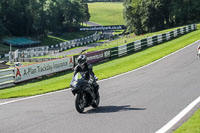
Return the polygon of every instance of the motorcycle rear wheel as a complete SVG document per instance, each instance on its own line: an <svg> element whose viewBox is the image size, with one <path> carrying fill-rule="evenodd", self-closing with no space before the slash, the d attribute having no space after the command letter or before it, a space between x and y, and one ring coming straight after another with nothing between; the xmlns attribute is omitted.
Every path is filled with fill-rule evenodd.
<svg viewBox="0 0 200 133"><path fill-rule="evenodd" d="M75 103L76 110L80 113L83 113L84 109L84 105L85 107L83 99L83 94L82 96L79 92L76 96Z"/></svg>

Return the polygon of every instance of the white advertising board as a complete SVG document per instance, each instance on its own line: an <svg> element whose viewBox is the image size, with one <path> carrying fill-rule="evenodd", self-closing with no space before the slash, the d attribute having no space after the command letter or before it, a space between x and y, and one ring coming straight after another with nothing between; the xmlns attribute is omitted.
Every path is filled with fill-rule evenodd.
<svg viewBox="0 0 200 133"><path fill-rule="evenodd" d="M170 33L168 33L170 32L166 33L166 39L169 40L170 40Z"/></svg>
<svg viewBox="0 0 200 133"><path fill-rule="evenodd" d="M147 38L147 46L152 46L153 44L152 37L148 37L150 38Z"/></svg>
<svg viewBox="0 0 200 133"><path fill-rule="evenodd" d="M161 43L162 41L162 35L158 35L158 43Z"/></svg>
<svg viewBox="0 0 200 133"><path fill-rule="evenodd" d="M137 40L139 41L135 41L134 46L134 50L136 51L141 49L141 40Z"/></svg>
<svg viewBox="0 0 200 133"><path fill-rule="evenodd" d="M175 30L174 32L174 36L175 38L178 34L177 30Z"/></svg>
<svg viewBox="0 0 200 133"><path fill-rule="evenodd" d="M73 62L73 57L68 57L66 58L58 59L50 61L48 61L40 63L30 65L18 67L15 68L15 83L38 77L49 74L61 71L71 69L73 68L74 60Z"/></svg>
<svg viewBox="0 0 200 133"><path fill-rule="evenodd" d="M123 46L118 46L118 56L123 56L121 55L127 54L127 45L121 45Z"/></svg>

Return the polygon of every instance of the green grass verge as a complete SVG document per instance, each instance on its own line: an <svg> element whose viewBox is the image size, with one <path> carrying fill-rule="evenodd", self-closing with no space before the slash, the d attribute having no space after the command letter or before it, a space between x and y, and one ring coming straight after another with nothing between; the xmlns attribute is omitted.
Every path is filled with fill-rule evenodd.
<svg viewBox="0 0 200 133"><path fill-rule="evenodd" d="M89 11L91 16L90 21L98 24L105 25L124 25L125 23L124 19L123 18L123 3L121 2L118 3L114 2L116 3L105 2L107 3L103 2L97 2L95 3L88 3Z"/></svg>
<svg viewBox="0 0 200 133"><path fill-rule="evenodd" d="M195 114L190 118L189 119L186 123L184 123L181 127L174 131L174 133L200 133L200 109L198 110L197 110Z"/></svg>
<svg viewBox="0 0 200 133"><path fill-rule="evenodd" d="M197 30L174 40L152 47L140 52L120 58L113 60L94 66L94 70L95 74L100 78L98 79L103 79L122 73L132 70L145 65L154 61L173 52L190 44L197 40L199 40L200 38L199 33L200 35L200 30ZM63 72L61 73L55 74L54 76L48 77L47 76L42 80L41 81L37 79L27 82L18 85L14 87L1 90L0 91L0 97L1 99L5 98L20 97L28 96L45 93L53 91L58 90L64 89L68 87L72 77L72 72Z"/></svg>

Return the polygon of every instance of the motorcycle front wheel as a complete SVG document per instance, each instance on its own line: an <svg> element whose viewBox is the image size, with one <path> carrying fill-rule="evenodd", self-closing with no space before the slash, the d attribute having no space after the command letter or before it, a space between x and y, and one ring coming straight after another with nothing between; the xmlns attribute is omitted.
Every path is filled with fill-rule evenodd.
<svg viewBox="0 0 200 133"><path fill-rule="evenodd" d="M91 105L93 108L97 108L100 102L100 98L99 91L96 91L95 94L96 95L95 102L94 101Z"/></svg>
<svg viewBox="0 0 200 133"><path fill-rule="evenodd" d="M79 92L76 96L75 103L76 110L80 113L83 113L85 105L83 95L84 97L83 93L82 96Z"/></svg>

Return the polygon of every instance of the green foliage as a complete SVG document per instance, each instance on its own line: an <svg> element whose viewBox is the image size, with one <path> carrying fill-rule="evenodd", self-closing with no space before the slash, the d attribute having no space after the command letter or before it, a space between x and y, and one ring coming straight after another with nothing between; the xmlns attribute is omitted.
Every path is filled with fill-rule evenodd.
<svg viewBox="0 0 200 133"><path fill-rule="evenodd" d="M141 0L124 0L124 6L125 8L123 14L124 12L124 18L129 31L133 31L137 34L156 31L175 26L181 25L185 25L187 24L196 22L200 20L200 16L197 14L200 14L200 9L198 8L200 5L200 1L192 0Z"/></svg>
<svg viewBox="0 0 200 133"><path fill-rule="evenodd" d="M137 35L142 33L142 27L140 15L140 9L139 0L132 1L130 0L124 0L124 8L125 6L123 13L124 18L126 23L127 29L129 31L134 31Z"/></svg>
<svg viewBox="0 0 200 133"><path fill-rule="evenodd" d="M39 36L41 35L45 35L49 32L59 32L68 27L75 26L77 26L84 22L89 20L89 14L87 4L81 4L81 2L77 0L72 1L68 0L1 0L0 3L0 22L2 22L3 27L13 34L18 36L21 35L26 36L35 35Z"/></svg>
<svg viewBox="0 0 200 133"><path fill-rule="evenodd" d="M7 34L8 36L9 32L8 31L4 26L0 20L0 39L2 35L3 36Z"/></svg>

